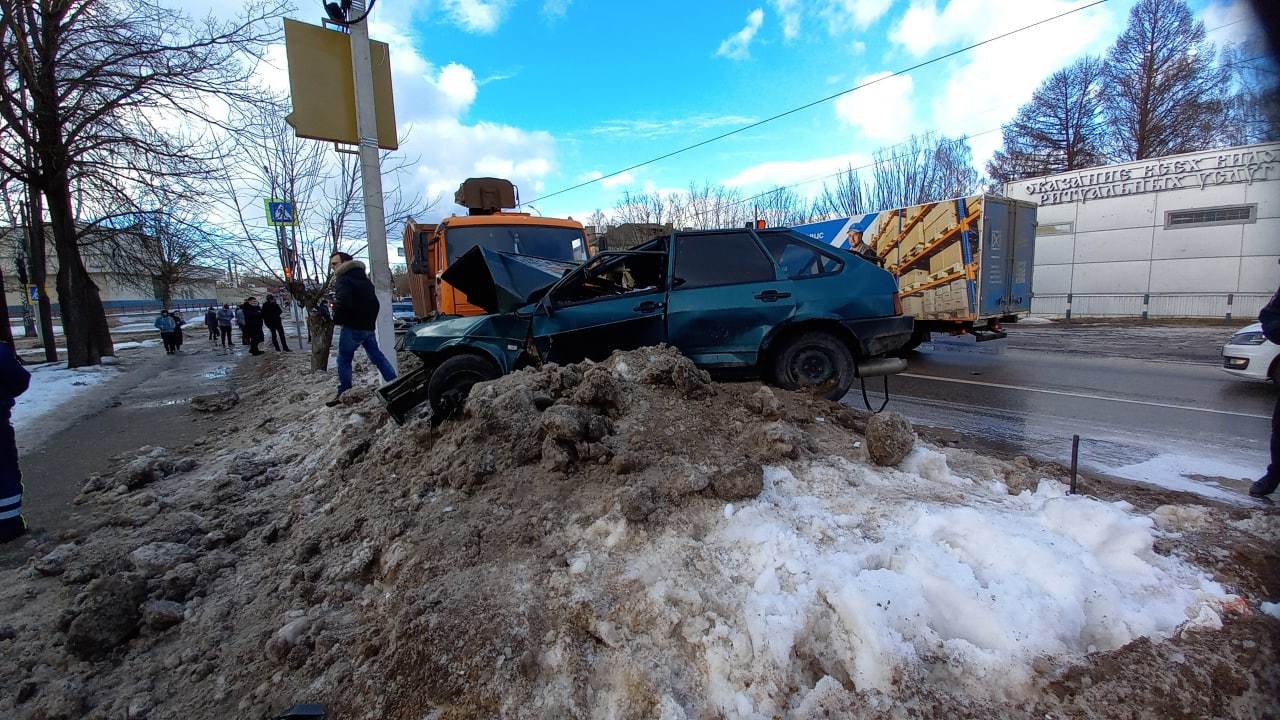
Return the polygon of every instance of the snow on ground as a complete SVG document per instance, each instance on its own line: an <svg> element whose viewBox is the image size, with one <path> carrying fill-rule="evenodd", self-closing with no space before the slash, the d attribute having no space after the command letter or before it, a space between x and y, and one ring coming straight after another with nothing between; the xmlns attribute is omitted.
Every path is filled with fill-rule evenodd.
<svg viewBox="0 0 1280 720"><path fill-rule="evenodd" d="M150 339L141 341L128 341L113 343L114 350L118 351L131 349L156 347L162 344L160 339ZM35 347L16 351L18 354L24 356L32 356L43 355L44 351L43 347ZM56 352L63 354L67 353L67 348L55 348Z"/></svg>
<svg viewBox="0 0 1280 720"><path fill-rule="evenodd" d="M1030 693L1043 657L1066 663L1095 651L1114 650L1143 635L1163 639L1180 627L1220 627L1219 606L1231 597L1197 567L1153 552L1154 523L1127 504L1067 495L1061 483L1041 479L1036 490L1012 496L997 476L980 482L952 474L944 454L918 447L899 469L882 469L837 458L811 463L801 471L766 466L764 491L756 500L723 508L722 519L699 543L683 532L669 531L628 562L620 582L641 582L648 590L633 613L672 628L701 649L711 700L726 716L744 718L788 716L801 707L848 683L886 703L916 683L944 682L980 697L1016 700ZM618 533L588 528L596 547L584 549L579 561L607 551Z"/></svg>
<svg viewBox="0 0 1280 720"><path fill-rule="evenodd" d="M113 368L98 366L70 369L55 363L28 368L31 373L31 383L29 389L17 399L12 415L13 426L20 432L26 425L51 412L89 387L109 380L117 375L119 371Z"/></svg>
<svg viewBox="0 0 1280 720"><path fill-rule="evenodd" d="M25 331L24 325L20 322L15 324L11 322L11 332L16 337L22 336ZM59 324L52 325L55 336L63 334L63 326Z"/></svg>
<svg viewBox="0 0 1280 720"><path fill-rule="evenodd" d="M1038 325L1053 324L1055 321L1049 318L1036 316L1026 316L1028 317L1019 318L1017 324L1022 325Z"/></svg>
<svg viewBox="0 0 1280 720"><path fill-rule="evenodd" d="M1273 617L1280 619L1280 603L1270 602L1264 602L1259 606L1262 612Z"/></svg>
<svg viewBox="0 0 1280 720"><path fill-rule="evenodd" d="M1160 454L1146 461L1117 468L1109 472L1118 476L1174 490L1193 493L1206 497L1238 503L1247 501L1238 490L1222 487L1213 478L1237 479L1251 481L1258 470L1214 458L1177 454Z"/></svg>

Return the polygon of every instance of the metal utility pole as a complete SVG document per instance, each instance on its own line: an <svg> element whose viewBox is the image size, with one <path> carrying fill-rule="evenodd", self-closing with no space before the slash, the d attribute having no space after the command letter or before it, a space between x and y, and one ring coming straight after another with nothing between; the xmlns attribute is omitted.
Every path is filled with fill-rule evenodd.
<svg viewBox="0 0 1280 720"><path fill-rule="evenodd" d="M349 26L352 58L363 199L371 277L380 306L377 321L377 341L393 368L397 368L392 310L392 279L387 248L380 167L374 88L367 18ZM353 0L349 17L359 17L365 14L365 0Z"/></svg>

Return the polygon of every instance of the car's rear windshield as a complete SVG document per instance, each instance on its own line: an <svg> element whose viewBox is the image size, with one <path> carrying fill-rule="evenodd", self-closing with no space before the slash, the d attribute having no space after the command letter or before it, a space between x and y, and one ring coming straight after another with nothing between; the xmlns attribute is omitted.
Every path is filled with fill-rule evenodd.
<svg viewBox="0 0 1280 720"><path fill-rule="evenodd" d="M490 225L449 228L446 232L447 256L449 264L456 262L465 252L478 245L493 250L564 261L574 261L574 241L582 245L583 233L579 229L541 226L515 225Z"/></svg>

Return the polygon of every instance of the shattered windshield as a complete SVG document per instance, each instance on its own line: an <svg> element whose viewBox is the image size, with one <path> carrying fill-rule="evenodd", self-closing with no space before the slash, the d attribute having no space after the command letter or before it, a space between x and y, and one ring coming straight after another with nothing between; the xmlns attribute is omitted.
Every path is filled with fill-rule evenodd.
<svg viewBox="0 0 1280 720"><path fill-rule="evenodd" d="M640 252L620 256L608 255L598 257L554 290L552 297L557 304L580 302L597 298L665 289L666 254L661 252Z"/></svg>
<svg viewBox="0 0 1280 720"><path fill-rule="evenodd" d="M468 250L478 245L492 250L566 261L574 261L574 243L583 241L583 232L574 228L520 225L486 225L449 228L446 233L448 263L452 264Z"/></svg>

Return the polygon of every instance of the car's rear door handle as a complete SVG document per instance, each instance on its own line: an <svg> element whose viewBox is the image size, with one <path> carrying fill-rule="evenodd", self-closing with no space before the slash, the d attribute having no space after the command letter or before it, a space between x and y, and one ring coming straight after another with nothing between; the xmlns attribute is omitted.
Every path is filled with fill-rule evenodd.
<svg viewBox="0 0 1280 720"><path fill-rule="evenodd" d="M649 313L663 308L666 304L652 301L645 301L633 308L636 312Z"/></svg>
<svg viewBox="0 0 1280 720"><path fill-rule="evenodd" d="M766 302L771 302L790 297L792 293L786 292L781 292L770 289L754 295L754 298Z"/></svg>

